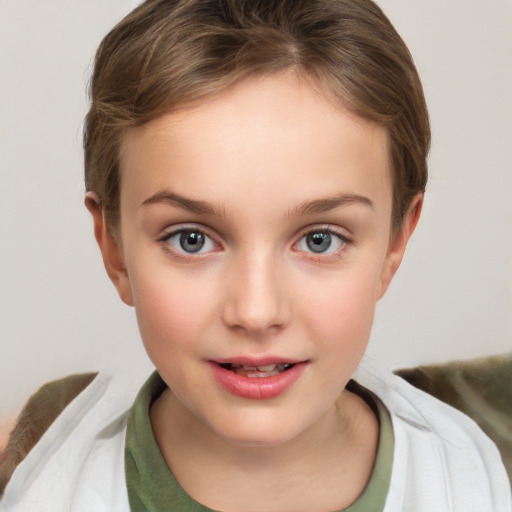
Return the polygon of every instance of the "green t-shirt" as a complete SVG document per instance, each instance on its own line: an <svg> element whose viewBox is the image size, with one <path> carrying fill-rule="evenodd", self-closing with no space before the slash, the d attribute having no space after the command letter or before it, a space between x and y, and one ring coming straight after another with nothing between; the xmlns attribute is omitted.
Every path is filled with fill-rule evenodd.
<svg viewBox="0 0 512 512"><path fill-rule="evenodd" d="M167 387L156 371L146 382L138 394L129 416L127 428L125 454L125 470L130 508L132 512L207 512L212 510L196 501L186 493L174 477L166 464L155 439L150 422L149 411L152 404ZM352 380L346 388L362 397L376 413L380 423L379 445L375 465L370 479L363 492L356 501L342 512L379 512L383 510L389 489L394 447L393 431L390 416L384 405L375 395Z"/></svg>

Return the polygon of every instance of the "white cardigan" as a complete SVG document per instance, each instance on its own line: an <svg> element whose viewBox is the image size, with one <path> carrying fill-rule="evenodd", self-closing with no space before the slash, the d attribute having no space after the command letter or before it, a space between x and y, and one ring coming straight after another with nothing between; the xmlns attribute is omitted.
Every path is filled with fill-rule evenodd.
<svg viewBox="0 0 512 512"><path fill-rule="evenodd" d="M391 482L384 512L512 512L512 501L509 482L497 448L482 432L474 422L458 411L413 387L395 375L374 375L359 369L356 380L379 396L391 414L395 443ZM124 452L127 417L132 400L123 390L122 379L109 378L100 373L84 391L70 403L16 469L0 502L0 512L129 512L124 469Z"/></svg>

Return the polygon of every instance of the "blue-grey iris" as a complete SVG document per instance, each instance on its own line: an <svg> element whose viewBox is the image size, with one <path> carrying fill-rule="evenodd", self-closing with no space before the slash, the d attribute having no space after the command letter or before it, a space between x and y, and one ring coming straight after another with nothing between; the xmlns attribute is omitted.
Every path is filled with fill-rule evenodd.
<svg viewBox="0 0 512 512"><path fill-rule="evenodd" d="M313 232L306 235L306 243L308 247L312 252L319 253L325 252L331 245L331 235L327 232Z"/></svg>
<svg viewBox="0 0 512 512"><path fill-rule="evenodd" d="M194 253L200 251L203 247L205 243L205 234L195 231L185 231L181 233L179 241L180 241L180 245L185 252Z"/></svg>

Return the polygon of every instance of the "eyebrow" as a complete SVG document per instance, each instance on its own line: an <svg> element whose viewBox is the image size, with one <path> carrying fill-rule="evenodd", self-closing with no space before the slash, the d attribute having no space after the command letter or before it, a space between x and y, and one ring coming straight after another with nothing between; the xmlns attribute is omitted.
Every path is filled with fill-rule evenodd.
<svg viewBox="0 0 512 512"><path fill-rule="evenodd" d="M289 216L300 216L302 215L323 213L335 209L335 208L347 206L353 204L361 204L369 207L373 210L374 206L373 201L367 197L356 194L352 194L342 193L342 194L329 198L320 199L311 201L306 201L300 204L292 210L290 211Z"/></svg>
<svg viewBox="0 0 512 512"><path fill-rule="evenodd" d="M140 206L143 206L153 204L167 204L178 207L196 214L212 215L223 217L225 214L222 208L219 208L207 202L199 200L190 199L168 190L163 190L156 193L143 201Z"/></svg>
<svg viewBox="0 0 512 512"><path fill-rule="evenodd" d="M353 204L360 204L368 206L373 209L374 203L367 197L356 194L348 194L344 193L337 196L309 201L304 201L290 211L287 215L289 217L322 213L341 207ZM181 208L197 214L210 215L224 217L225 215L224 209L215 206L205 201L190 199L168 190L162 190L152 195L141 203L141 207L146 205L155 204L167 204Z"/></svg>

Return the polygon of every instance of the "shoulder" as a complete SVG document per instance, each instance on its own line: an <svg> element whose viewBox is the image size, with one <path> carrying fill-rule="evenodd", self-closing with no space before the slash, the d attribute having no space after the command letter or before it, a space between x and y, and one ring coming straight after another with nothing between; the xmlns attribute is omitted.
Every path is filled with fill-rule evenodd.
<svg viewBox="0 0 512 512"><path fill-rule="evenodd" d="M33 510L45 508L60 512L67 511L80 504L80 509L102 511L127 509L127 501L124 474L124 445L127 417L133 401L132 385L119 375L115 378L100 373L82 377L72 376L75 386L66 380L46 385L30 399L21 416L25 417L26 426L14 430L20 432L12 437L8 459L13 458L5 472L8 480L0 505L11 511ZM36 434L29 442L25 440L24 432L30 431L40 413L45 417ZM55 408L51 418L39 410L46 407ZM20 437L20 443L14 443Z"/></svg>
<svg viewBox="0 0 512 512"><path fill-rule="evenodd" d="M18 417L14 428L10 434L6 447L0 456L0 493L1 495L14 470L28 454L55 420L72 400L76 398L96 377L98 373L86 373L73 375L47 383L31 396Z"/></svg>
<svg viewBox="0 0 512 512"><path fill-rule="evenodd" d="M395 446L390 501L405 503L415 511L430 510L481 510L508 511L510 507L510 485L500 455L494 443L486 436L475 422L458 410L413 386L398 376L363 371L360 380L381 399L390 412L395 439Z"/></svg>
<svg viewBox="0 0 512 512"><path fill-rule="evenodd" d="M500 452L512 482L512 353L466 361L458 361L435 365L422 366L400 370L395 373L411 384L461 411L473 419L480 427L496 444Z"/></svg>

